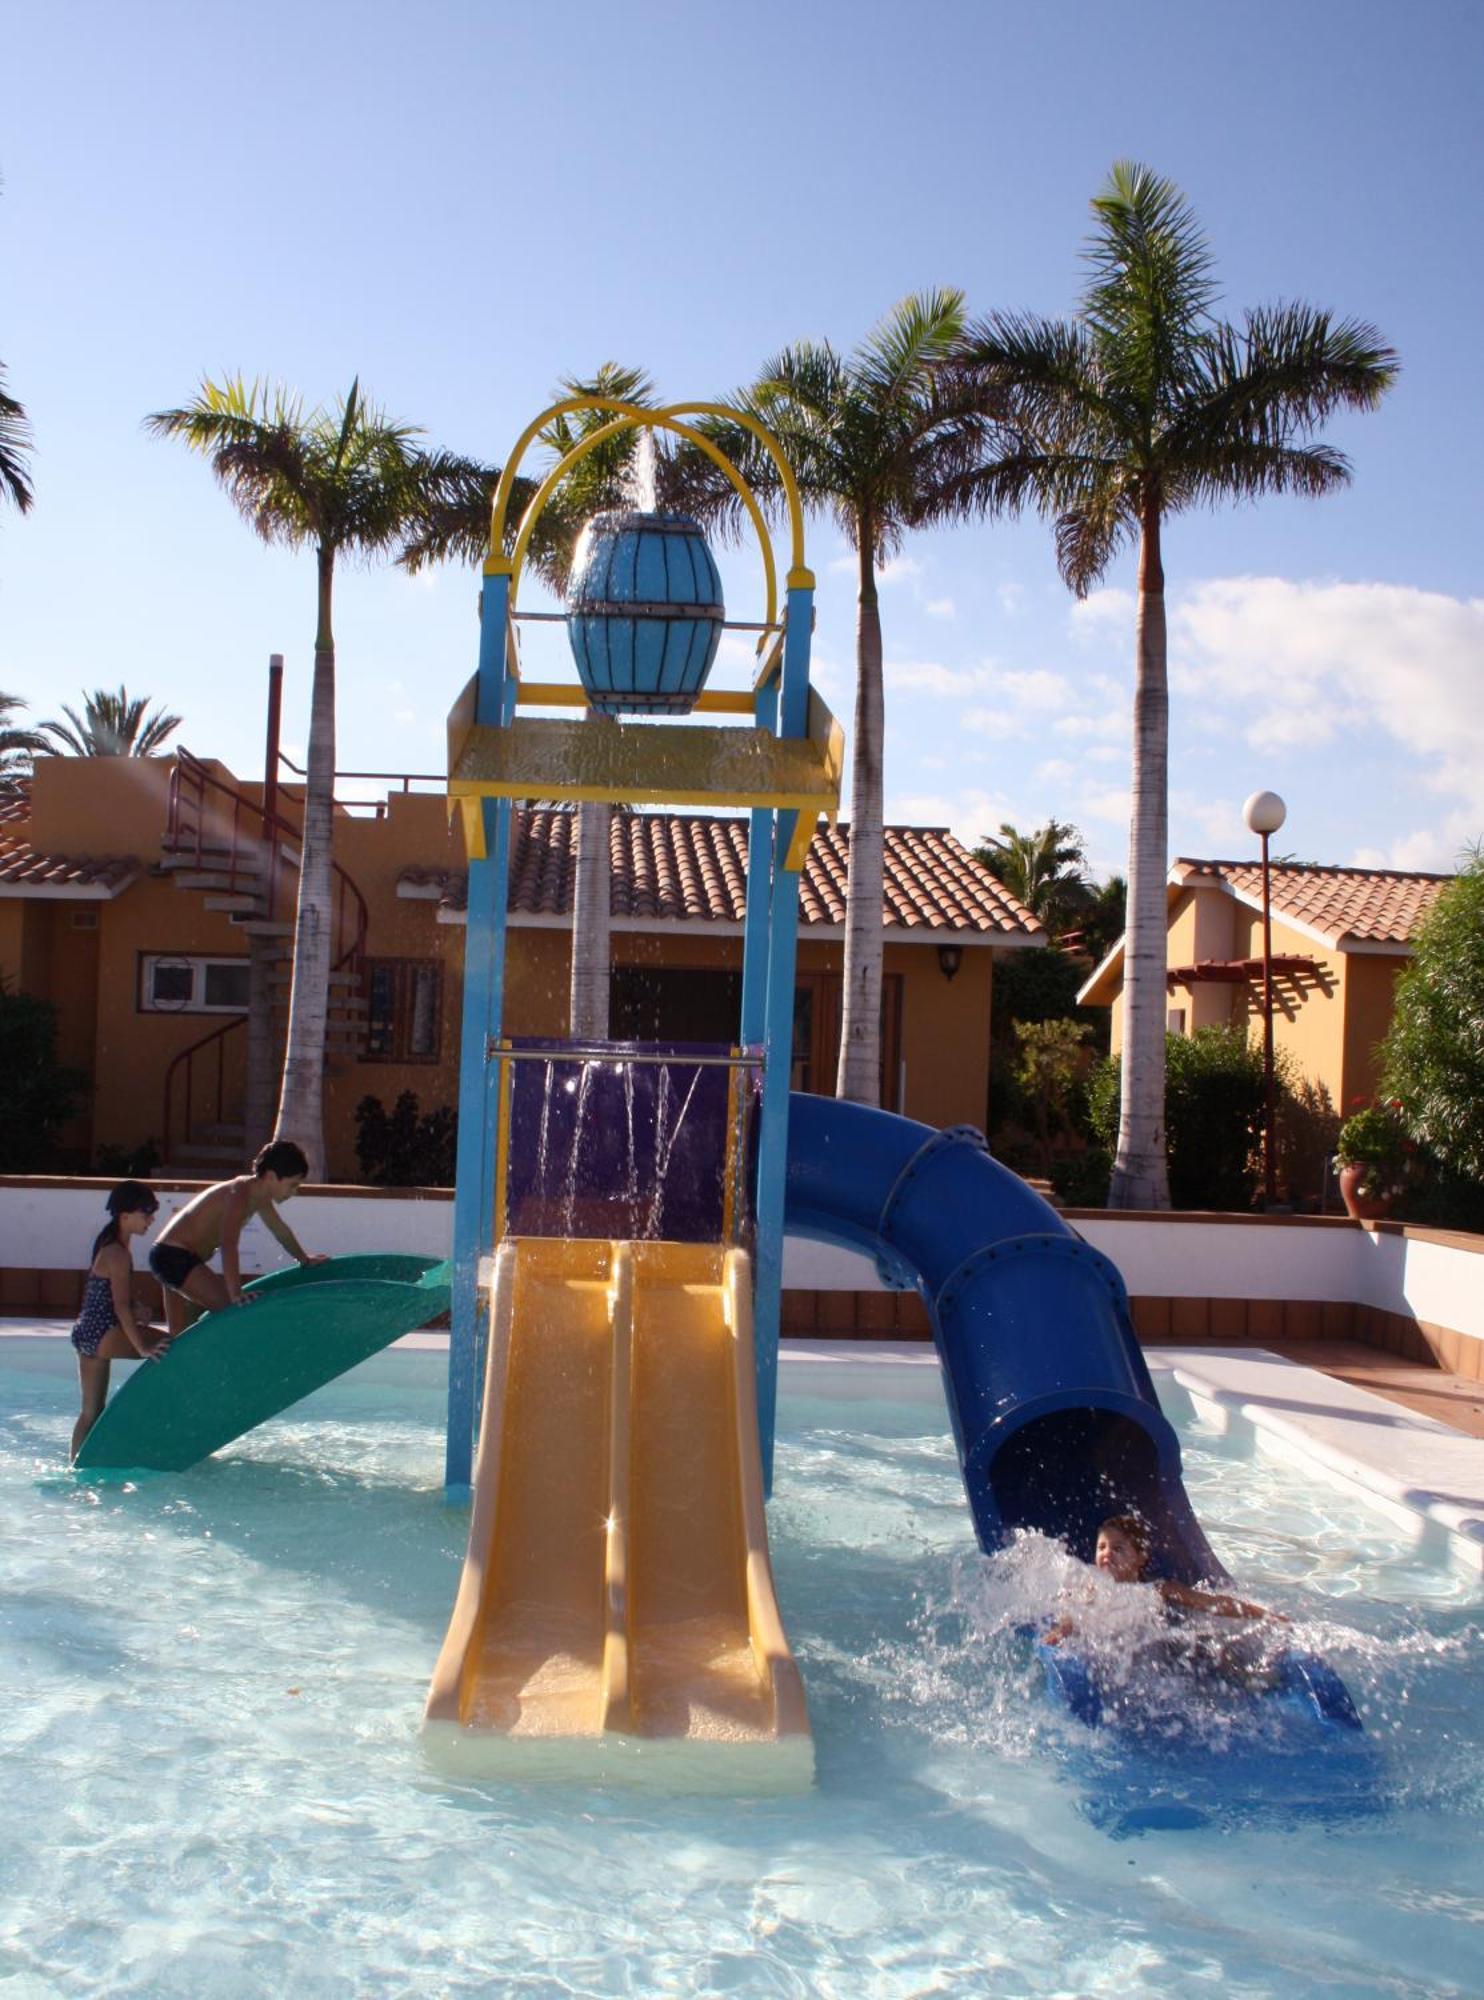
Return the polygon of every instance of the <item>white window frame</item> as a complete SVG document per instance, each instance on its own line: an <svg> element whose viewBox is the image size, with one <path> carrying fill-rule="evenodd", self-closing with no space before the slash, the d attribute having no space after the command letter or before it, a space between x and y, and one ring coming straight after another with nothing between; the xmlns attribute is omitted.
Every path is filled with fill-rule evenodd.
<svg viewBox="0 0 1484 2000"><path fill-rule="evenodd" d="M241 1005L227 1005L205 999L207 968L226 967L247 969L249 961L246 956L173 952L153 952L140 955L138 1011L151 1014L182 1015L242 1016L248 1011L246 999ZM160 1001L153 998L154 972L160 966L189 969L191 973L190 997L182 1001Z"/></svg>

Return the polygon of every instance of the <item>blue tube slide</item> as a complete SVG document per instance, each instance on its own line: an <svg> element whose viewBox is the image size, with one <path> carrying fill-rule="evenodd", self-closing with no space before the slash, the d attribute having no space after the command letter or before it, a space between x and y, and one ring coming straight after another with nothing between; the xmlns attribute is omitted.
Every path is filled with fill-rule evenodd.
<svg viewBox="0 0 1484 2000"><path fill-rule="evenodd" d="M966 1491L980 1547L993 1552L1017 1529L1038 1529L1090 1561L1099 1522L1117 1511L1137 1511L1153 1533L1150 1573L1190 1584L1225 1579L1183 1491L1178 1439L1161 1411L1132 1327L1125 1287L1116 1268L1017 1176L991 1157L983 1137L970 1127L936 1129L896 1115L798 1092L790 1099L785 1231L869 1254L889 1288L919 1290L929 1310Z"/></svg>

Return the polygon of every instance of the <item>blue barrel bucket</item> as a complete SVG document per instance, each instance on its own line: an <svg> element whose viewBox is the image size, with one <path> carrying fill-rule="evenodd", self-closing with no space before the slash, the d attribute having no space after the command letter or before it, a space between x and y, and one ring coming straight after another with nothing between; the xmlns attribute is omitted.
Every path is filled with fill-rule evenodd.
<svg viewBox="0 0 1484 2000"><path fill-rule="evenodd" d="M578 545L568 586L568 633L578 671L593 707L604 714L686 714L692 709L712 666L725 616L720 574L697 522L671 513L616 511L593 516Z"/></svg>

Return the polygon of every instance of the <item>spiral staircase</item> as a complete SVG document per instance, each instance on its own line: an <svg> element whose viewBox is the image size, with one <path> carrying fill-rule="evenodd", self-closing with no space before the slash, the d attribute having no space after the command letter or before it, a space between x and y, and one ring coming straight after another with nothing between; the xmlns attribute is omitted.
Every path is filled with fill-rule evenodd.
<svg viewBox="0 0 1484 2000"><path fill-rule="evenodd" d="M274 804L252 800L201 760L181 750L172 773L159 868L180 892L201 897L206 910L221 915L247 939L252 992L263 1013L264 1057L278 1074L287 1028L301 836L301 827ZM241 1165L248 1145L244 1118L245 1052L251 1014L233 1015L175 1054L167 1070L163 1089L160 1175L187 1179L211 1177ZM327 1075L340 1074L364 1047L368 1006L363 983L368 908L358 887L338 863L332 863L333 923L325 1052Z"/></svg>

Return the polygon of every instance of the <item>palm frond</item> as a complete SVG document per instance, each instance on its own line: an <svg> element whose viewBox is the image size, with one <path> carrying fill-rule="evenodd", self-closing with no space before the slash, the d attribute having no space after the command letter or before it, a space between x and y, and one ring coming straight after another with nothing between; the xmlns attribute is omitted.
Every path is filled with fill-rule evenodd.
<svg viewBox="0 0 1484 2000"><path fill-rule="evenodd" d="M39 727L48 740L46 749L59 744L66 754L87 757L114 756L148 757L161 747L180 724L182 717L159 710L150 715L148 698L130 697L125 685L114 692L98 689L84 695L84 710L81 716L71 707L62 705L67 724L48 720Z"/></svg>
<svg viewBox="0 0 1484 2000"><path fill-rule="evenodd" d="M1084 251L1093 276L1082 300L1082 313L1108 382L1133 397L1151 423L1199 366L1201 339L1216 292L1212 257L1189 203L1175 184L1134 163L1119 162L1092 207L1098 230Z"/></svg>
<svg viewBox="0 0 1484 2000"><path fill-rule="evenodd" d="M33 449L31 426L22 405L0 387L0 493L5 493L20 513L28 512L33 502L34 492L26 461ZM0 386L4 381L4 368L0 365Z"/></svg>
<svg viewBox="0 0 1484 2000"><path fill-rule="evenodd" d="M860 389L880 407L887 408L922 386L931 368L948 358L964 334L967 301L961 289L939 288L909 295L892 308L853 353L849 370Z"/></svg>

